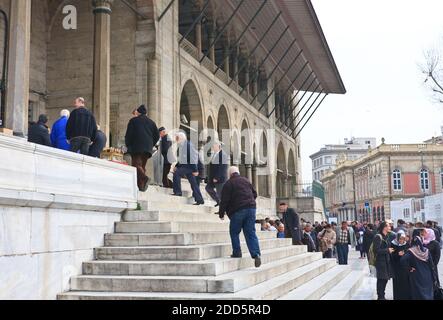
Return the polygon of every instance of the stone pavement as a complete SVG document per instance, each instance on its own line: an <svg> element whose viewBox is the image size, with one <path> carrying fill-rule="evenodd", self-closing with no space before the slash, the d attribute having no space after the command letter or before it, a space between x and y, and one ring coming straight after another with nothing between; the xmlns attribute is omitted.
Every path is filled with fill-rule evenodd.
<svg viewBox="0 0 443 320"><path fill-rule="evenodd" d="M359 259L360 254L354 250L350 250L349 263L353 270L366 270L367 274L360 288L352 298L352 300L377 300L376 291L376 278L371 276L367 259ZM393 296L392 279L388 283L386 290L386 300L393 300ZM438 267L439 275L440 279L443 279L443 261L441 259Z"/></svg>

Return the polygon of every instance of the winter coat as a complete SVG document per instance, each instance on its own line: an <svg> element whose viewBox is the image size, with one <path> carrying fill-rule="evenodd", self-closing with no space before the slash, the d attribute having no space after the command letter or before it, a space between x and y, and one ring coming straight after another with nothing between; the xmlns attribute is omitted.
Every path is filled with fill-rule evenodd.
<svg viewBox="0 0 443 320"><path fill-rule="evenodd" d="M243 209L251 209L256 208L256 203L257 193L247 178L243 177L238 174L234 174L225 184L222 190L222 193L219 213L223 216L226 212L229 217L231 217L237 212Z"/></svg>
<svg viewBox="0 0 443 320"><path fill-rule="evenodd" d="M52 147L52 143L51 142L49 133L48 128L45 124L38 122L37 123L33 123L29 128L28 133L28 142L46 146L51 147Z"/></svg>
<svg viewBox="0 0 443 320"><path fill-rule="evenodd" d="M126 146L129 154L147 154L152 155L154 146L159 140L160 138L159 132L157 126L154 121L153 121L145 115L141 115L133 118L129 121L127 128L125 139Z"/></svg>
<svg viewBox="0 0 443 320"><path fill-rule="evenodd" d="M393 277L393 272L392 267L391 256L388 249L390 248L389 235L385 236L381 235L382 234L378 234L373 238L373 243L374 251L376 255L376 261L375 265L377 277L377 279L381 279L388 280Z"/></svg>
<svg viewBox="0 0 443 320"><path fill-rule="evenodd" d="M170 165L171 163L168 158L168 154L170 149L172 145L172 141L169 140L169 136L167 135L165 135L165 136L161 138L160 146L162 155L164 160L164 165Z"/></svg>
<svg viewBox="0 0 443 320"><path fill-rule="evenodd" d="M96 134L96 137L89 149L89 156L97 158L100 158L101 154L101 153L105 147L107 142L107 138L105 134L102 131L98 130Z"/></svg>
<svg viewBox="0 0 443 320"><path fill-rule="evenodd" d="M209 168L208 181L212 184L214 179L216 179L218 184L220 184L225 183L227 179L228 163L228 159L226 153L222 150L216 154L211 161Z"/></svg>
<svg viewBox="0 0 443 320"><path fill-rule="evenodd" d="M318 234L318 238L320 243L324 242L325 244L326 245L321 246L323 250L321 251L326 253L327 249L332 249L336 242L336 233L332 229L328 232L325 228L321 233ZM330 242L328 241L326 240L330 240Z"/></svg>
<svg viewBox="0 0 443 320"><path fill-rule="evenodd" d="M294 209L290 208L289 207L285 213L284 213L283 217L285 228L285 233L287 238L291 238L293 239L293 243L298 242L300 242L302 238L302 231L300 228L300 223L299 216L295 211Z"/></svg>
<svg viewBox="0 0 443 320"><path fill-rule="evenodd" d="M371 245L373 241L375 235L373 231L369 229L368 229L364 232L363 239L363 251L367 253L368 253Z"/></svg>
<svg viewBox="0 0 443 320"><path fill-rule="evenodd" d="M68 141L74 138L79 137L87 137L94 142L97 130L97 126L96 121L94 115L90 111L83 107L79 108L73 110L67 122L66 129L66 136Z"/></svg>
<svg viewBox="0 0 443 320"><path fill-rule="evenodd" d="M190 141L185 141L181 143L180 143L178 147L178 157L176 167L180 169L180 167L189 169L193 172L199 172L199 168L198 165L200 157L197 151L193 145Z"/></svg>
<svg viewBox="0 0 443 320"><path fill-rule="evenodd" d="M410 300L434 300L434 291L436 287L437 280L431 254L426 262L418 259L414 255L411 251L407 251L405 255L400 260L401 267L405 269L408 274L410 291L409 289ZM413 272L410 271L414 268Z"/></svg>
<svg viewBox="0 0 443 320"><path fill-rule="evenodd" d="M69 151L71 150L70 144L68 142L66 134L66 128L68 120L68 118L64 116L63 116L54 123L52 127L50 138L51 138L51 142L53 147L59 149Z"/></svg>

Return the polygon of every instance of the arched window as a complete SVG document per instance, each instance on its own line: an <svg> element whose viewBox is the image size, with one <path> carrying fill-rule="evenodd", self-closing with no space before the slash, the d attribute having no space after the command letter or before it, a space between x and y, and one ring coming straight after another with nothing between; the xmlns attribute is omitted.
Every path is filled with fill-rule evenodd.
<svg viewBox="0 0 443 320"><path fill-rule="evenodd" d="M420 173L420 182L421 190L424 191L428 191L429 189L429 174L428 170L424 169L422 169Z"/></svg>
<svg viewBox="0 0 443 320"><path fill-rule="evenodd" d="M392 178L393 190L396 191L401 191L402 189L401 175L401 171L397 169L395 170L394 170L392 174Z"/></svg>

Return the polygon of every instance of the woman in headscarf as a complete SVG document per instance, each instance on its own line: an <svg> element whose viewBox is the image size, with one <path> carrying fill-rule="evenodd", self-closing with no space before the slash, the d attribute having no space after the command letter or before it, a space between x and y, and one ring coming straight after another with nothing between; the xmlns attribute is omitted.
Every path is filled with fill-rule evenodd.
<svg viewBox="0 0 443 320"><path fill-rule="evenodd" d="M410 299L415 300L434 300L434 290L436 286L436 280L432 258L428 249L424 247L422 237L419 235L423 229L414 230L411 246L406 253L400 260L401 265L408 273L410 288Z"/></svg>
<svg viewBox="0 0 443 320"><path fill-rule="evenodd" d="M423 233L424 237L423 242L424 246L428 249L433 261L435 273L436 273L438 283L439 283L438 274L438 265L440 260L441 252L440 245L436 240L436 238L435 233L433 229L427 228Z"/></svg>
<svg viewBox="0 0 443 320"><path fill-rule="evenodd" d="M394 275L393 280L393 292L394 300L409 300L409 283L408 274L405 269L401 267L400 262L401 257L405 255L407 250L409 249L409 245L406 240L406 233L402 230L398 230L400 231L396 234L396 238L391 242L391 246L394 250L391 254L393 271Z"/></svg>

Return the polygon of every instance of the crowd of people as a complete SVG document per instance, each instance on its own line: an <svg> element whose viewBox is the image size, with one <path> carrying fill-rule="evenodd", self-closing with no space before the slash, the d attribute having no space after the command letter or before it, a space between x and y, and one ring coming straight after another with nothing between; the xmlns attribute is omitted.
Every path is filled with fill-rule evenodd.
<svg viewBox="0 0 443 320"><path fill-rule="evenodd" d="M348 265L349 248L353 248L360 253L359 259L364 259L368 261L373 275L377 278L377 298L384 301L387 282L392 279L394 300L426 300L441 299L440 281L438 274L438 266L443 245L442 236L442 228L434 221L408 223L399 219L396 228L391 220L383 221L376 221L375 224L343 221L338 227L335 223L319 222L311 223L299 218L297 214L283 202L279 209L282 219L271 220L269 217L261 221L261 231L276 232L277 238L292 238L294 245L306 245L308 252L322 252L324 258L337 258L339 264ZM301 227L296 223L299 219Z"/></svg>
<svg viewBox="0 0 443 320"><path fill-rule="evenodd" d="M85 99L80 97L74 100L72 113L67 109L60 111L60 118L54 123L50 133L48 125L49 118L43 114L39 116L38 122L30 122L28 133L28 141L36 144L43 145L66 151L70 151L93 157L98 158L105 147L107 142L107 137L100 129L96 122L94 115L85 106Z"/></svg>

